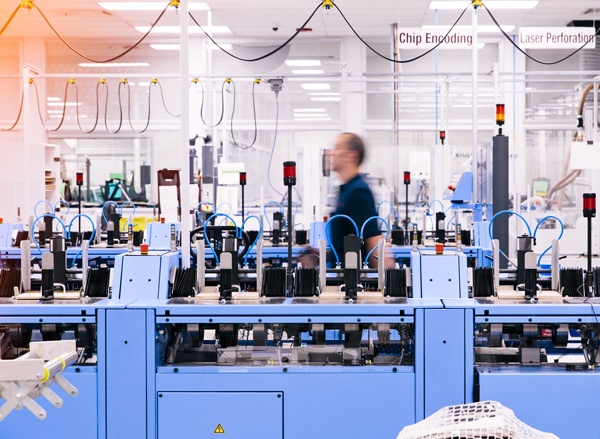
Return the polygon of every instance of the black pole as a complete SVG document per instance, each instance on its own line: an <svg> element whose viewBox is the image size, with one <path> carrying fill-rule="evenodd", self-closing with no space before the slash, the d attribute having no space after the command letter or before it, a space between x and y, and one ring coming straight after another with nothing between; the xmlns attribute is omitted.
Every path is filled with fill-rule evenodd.
<svg viewBox="0 0 600 439"><path fill-rule="evenodd" d="M76 175L76 181L78 188L78 214L81 215L82 211L82 199L83 177L83 172L77 172ZM78 231L83 237L81 226L81 216L79 216L78 219Z"/></svg>
<svg viewBox="0 0 600 439"><path fill-rule="evenodd" d="M405 171L403 177L403 181L406 189L405 210L405 230L408 231L409 223L409 186L411 182L411 178L410 173L409 171Z"/></svg>
<svg viewBox="0 0 600 439"><path fill-rule="evenodd" d="M583 216L588 219L587 232L588 233L587 240L587 263L586 286L588 297L594 297L594 292L593 290L594 284L592 266L592 218L596 216L596 193L583 193Z"/></svg>
<svg viewBox="0 0 600 439"><path fill-rule="evenodd" d="M244 193L246 183L247 181L247 177L246 172L240 172L239 175L239 183L241 187L241 198L242 218L242 222L244 222L245 216L245 191Z"/></svg>
<svg viewBox="0 0 600 439"><path fill-rule="evenodd" d="M242 222L244 222L245 218L245 207L244 186L242 186L241 189L241 198L242 216Z"/></svg>
<svg viewBox="0 0 600 439"><path fill-rule="evenodd" d="M288 194L287 217L287 224L288 264L287 280L288 296L292 296L293 282L292 257L292 202L293 188L290 184L288 187Z"/></svg>
<svg viewBox="0 0 600 439"><path fill-rule="evenodd" d="M284 169L284 185L288 186L288 214L287 223L288 245L288 255L287 278L287 297L293 297L293 280L292 257L292 205L293 187L296 183L296 161L287 161L283 163Z"/></svg>
<svg viewBox="0 0 600 439"><path fill-rule="evenodd" d="M409 218L409 209L408 205L409 191L409 185L405 185L406 190L405 207L405 229L408 230Z"/></svg>

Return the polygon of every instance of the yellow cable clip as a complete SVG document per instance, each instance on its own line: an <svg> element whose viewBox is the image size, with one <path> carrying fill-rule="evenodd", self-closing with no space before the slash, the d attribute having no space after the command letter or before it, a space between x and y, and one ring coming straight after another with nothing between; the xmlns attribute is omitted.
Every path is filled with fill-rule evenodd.
<svg viewBox="0 0 600 439"><path fill-rule="evenodd" d="M43 376L41 380L41 382L45 382L49 379L50 375L49 369L45 368L43 370Z"/></svg>
<svg viewBox="0 0 600 439"><path fill-rule="evenodd" d="M30 78L29 81L30 84L33 84L34 83L34 79L32 78Z"/></svg>
<svg viewBox="0 0 600 439"><path fill-rule="evenodd" d="M106 84L106 80L104 78L100 78L98 81L98 83L102 84Z"/></svg>
<svg viewBox="0 0 600 439"><path fill-rule="evenodd" d="M168 5L171 7L179 8L180 6L180 1L178 0L171 0L170 4Z"/></svg>
<svg viewBox="0 0 600 439"><path fill-rule="evenodd" d="M334 5L332 1L332 0L324 0L321 6L327 10L333 9Z"/></svg>
<svg viewBox="0 0 600 439"><path fill-rule="evenodd" d="M124 78L120 80L120 83L125 84L129 83L128 82L126 78Z"/></svg>
<svg viewBox="0 0 600 439"><path fill-rule="evenodd" d="M75 84L76 82L75 78L70 78L68 81L69 84Z"/></svg>
<svg viewBox="0 0 600 439"><path fill-rule="evenodd" d="M261 79L260 78L256 78L254 81L255 84L259 84L261 83Z"/></svg>
<svg viewBox="0 0 600 439"><path fill-rule="evenodd" d="M21 2L21 8L25 8L30 10L34 7L33 2L34 1L29 0L25 0Z"/></svg>
<svg viewBox="0 0 600 439"><path fill-rule="evenodd" d="M232 79L230 78L226 78L225 81L228 85L229 84L232 82Z"/></svg>
<svg viewBox="0 0 600 439"><path fill-rule="evenodd" d="M150 82L152 84L156 84L158 83L158 79L156 78L152 78Z"/></svg>
<svg viewBox="0 0 600 439"><path fill-rule="evenodd" d="M199 81L199 79L197 78L193 78L191 82L195 84L197 84Z"/></svg>
<svg viewBox="0 0 600 439"><path fill-rule="evenodd" d="M483 7L481 0L474 0L472 4L472 6L476 9L480 7Z"/></svg>

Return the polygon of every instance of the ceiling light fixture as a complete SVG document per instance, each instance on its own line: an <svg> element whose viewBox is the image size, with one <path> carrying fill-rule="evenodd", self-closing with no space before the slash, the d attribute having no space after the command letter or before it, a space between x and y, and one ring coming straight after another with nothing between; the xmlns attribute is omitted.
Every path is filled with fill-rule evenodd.
<svg viewBox="0 0 600 439"><path fill-rule="evenodd" d="M88 68L112 68L133 67L146 67L150 66L150 63L144 62L133 62L129 63L78 63L79 67Z"/></svg>
<svg viewBox="0 0 600 439"><path fill-rule="evenodd" d="M330 90L331 88L330 84L324 83L303 83L305 84L301 84L302 89L307 90Z"/></svg>
<svg viewBox="0 0 600 439"><path fill-rule="evenodd" d="M155 44L150 44L150 47L155 50L162 51L179 51L180 49L180 44L178 43L172 43L174 44L168 43L153 43Z"/></svg>
<svg viewBox="0 0 600 439"><path fill-rule="evenodd" d="M292 67L317 67L322 65L321 61L319 60L286 60L285 62L287 66Z"/></svg>
<svg viewBox="0 0 600 439"><path fill-rule="evenodd" d="M300 122L315 121L331 121L331 118L304 118L302 119L295 119L296 122Z"/></svg>
<svg viewBox="0 0 600 439"><path fill-rule="evenodd" d="M339 102L341 101L341 97L311 97L310 100L314 102Z"/></svg>
<svg viewBox="0 0 600 439"><path fill-rule="evenodd" d="M294 113L313 113L326 112L326 109L324 108L295 108L293 109Z"/></svg>
<svg viewBox="0 0 600 439"><path fill-rule="evenodd" d="M311 93L306 93L310 96L339 96L342 94L339 92L309 92Z"/></svg>
<svg viewBox="0 0 600 439"><path fill-rule="evenodd" d="M165 2L99 2L98 5L107 10L116 11L162 11L165 7ZM188 2L188 10L193 11L206 11L211 9L205 2Z"/></svg>
<svg viewBox="0 0 600 439"><path fill-rule="evenodd" d="M507 10L513 9L514 10L522 10L533 9L538 5L539 1L537 0L529 1L531 0L487 0L484 6L491 10L498 10L502 9ZM432 1L430 4L429 9L440 10L464 10L467 4L465 1Z"/></svg>
<svg viewBox="0 0 600 439"><path fill-rule="evenodd" d="M80 106L83 104L80 102L66 102L66 106L64 102L51 102L46 105L49 107L62 107L64 106L69 107Z"/></svg>
<svg viewBox="0 0 600 439"><path fill-rule="evenodd" d="M152 29L152 33L157 34L180 34L180 26L156 26ZM227 34L231 33L230 27L226 26L211 26L213 27L203 25L202 27L207 33L218 34ZM203 34L202 30L196 26L189 26L189 34ZM150 30L150 26L135 26L136 30L141 33L146 33Z"/></svg>
<svg viewBox="0 0 600 439"><path fill-rule="evenodd" d="M291 70L292 74L303 75L315 75L324 74L325 72L324 70L318 69L307 69L299 70L293 69Z"/></svg>

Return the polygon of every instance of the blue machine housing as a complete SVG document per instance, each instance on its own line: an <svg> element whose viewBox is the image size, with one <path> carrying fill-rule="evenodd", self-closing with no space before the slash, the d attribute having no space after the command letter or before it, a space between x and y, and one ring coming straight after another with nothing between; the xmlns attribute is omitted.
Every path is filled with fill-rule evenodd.
<svg viewBox="0 0 600 439"><path fill-rule="evenodd" d="M186 438L210 436L220 426L233 437L254 438L357 437L395 437L404 426L414 423L447 403L462 403L465 398L465 357L468 353L463 333L439 335L427 341L424 326L465 327L464 312L445 312L439 300L390 299L383 303L319 303L311 299L287 299L281 298L250 304L217 304L197 303L192 299L175 299L171 301L137 301L127 311L146 316L146 327L129 328L129 338L136 346L146 345L146 362L138 366L129 364L133 374L121 380L137 388L147 387L147 398L135 397L135 404L129 410L147 410L147 438L171 437ZM414 328L414 362L409 365L386 365L368 364L349 366L321 364L297 365L281 362L257 365L165 363L168 327L192 328L201 325L306 325L359 325L389 324L408 325ZM141 425L132 424L129 419L119 425L119 431L126 432L140 431ZM448 369L443 361L449 357L457 362L459 367ZM194 419L194 429L179 421L183 418ZM355 422L353 417L358 413L365 422ZM444 381L445 390L440 397L440 380ZM444 365L445 375L439 377L440 365ZM324 414L306 419L306 413ZM141 371L145 366L146 377L142 378ZM424 366L426 356L431 367Z"/></svg>
<svg viewBox="0 0 600 439"><path fill-rule="evenodd" d="M40 421L26 409L13 411L0 424L0 438L29 439L36 437L44 437L50 439L61 439L69 435L69 431L76 432L78 438L94 439L108 437L106 432L107 404L108 395L119 392L119 389L113 388L106 384L118 366L117 359L111 358L114 362L109 364L110 353L106 343L112 338L107 327L107 321L113 312L124 312L126 303L101 299L83 299L78 301L55 303L41 303L33 301L24 302L6 298L0 298L0 325L27 327L31 329L34 339L38 338L51 327L57 326L63 332L62 339L73 338L73 330L69 328L86 326L92 329L87 335L95 334L95 339L90 340L92 346L96 346L95 361L74 364L66 369L62 375L79 390L79 394L74 400L54 384L50 387L65 401L63 407L56 408L43 398L35 399L48 413L47 419Z"/></svg>
<svg viewBox="0 0 600 439"><path fill-rule="evenodd" d="M138 251L119 254L115 258L115 266L113 274L112 297L117 299L130 300L145 298L152 299L167 299L169 291L169 278L172 268L179 267L179 252L151 251L146 254L142 254Z"/></svg>

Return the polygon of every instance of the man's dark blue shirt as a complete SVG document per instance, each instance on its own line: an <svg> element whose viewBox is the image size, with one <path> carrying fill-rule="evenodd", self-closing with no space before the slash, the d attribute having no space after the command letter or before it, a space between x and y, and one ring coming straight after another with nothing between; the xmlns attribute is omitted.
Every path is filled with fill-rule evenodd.
<svg viewBox="0 0 600 439"><path fill-rule="evenodd" d="M374 197L367 183L361 175L358 175L340 186L339 191L338 203L336 209L331 215L332 217L336 215L347 215L355 221L360 234L361 228L367 219L377 215L375 205ZM330 226L330 231L331 241L343 264L343 238L348 235L356 233L353 225L346 219L340 218L333 221ZM363 239L381 235L377 225L377 220L370 220L365 227ZM362 258L366 257L363 245Z"/></svg>

